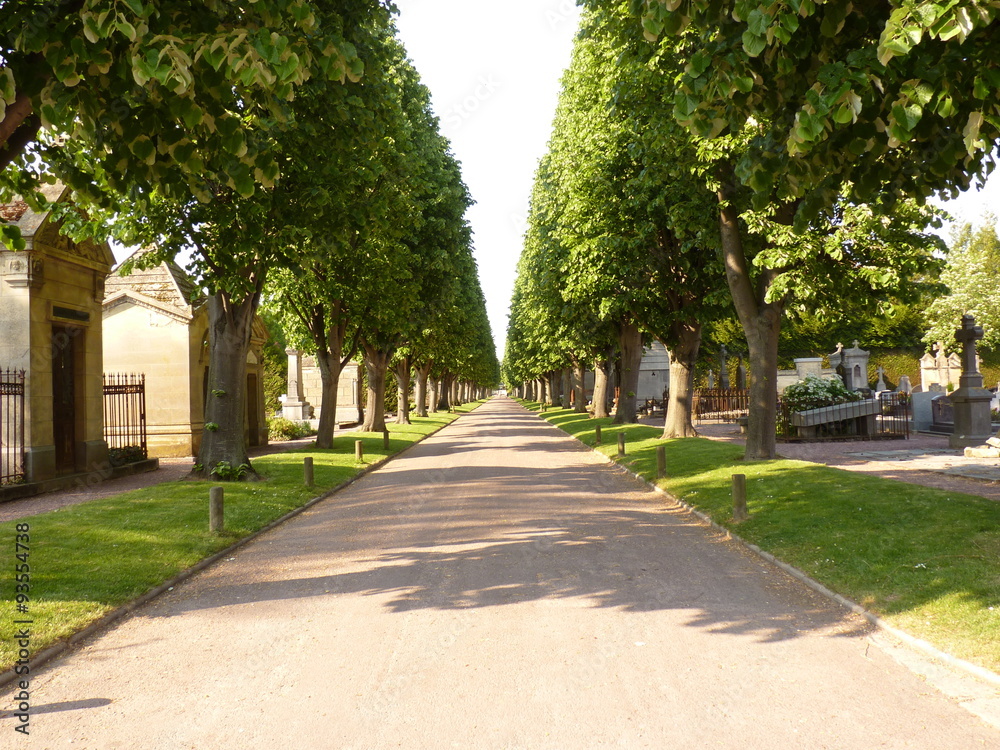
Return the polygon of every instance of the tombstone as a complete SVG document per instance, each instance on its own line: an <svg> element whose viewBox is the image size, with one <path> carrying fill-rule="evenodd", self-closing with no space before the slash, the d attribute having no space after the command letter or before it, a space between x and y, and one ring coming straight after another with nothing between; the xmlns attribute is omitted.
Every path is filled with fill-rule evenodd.
<svg viewBox="0 0 1000 750"><path fill-rule="evenodd" d="M811 376L819 378L823 377L822 364L822 358L798 358L794 359L796 375L800 380L805 380L806 377Z"/></svg>
<svg viewBox="0 0 1000 750"><path fill-rule="evenodd" d="M719 356L720 364L720 388L727 390L730 388L730 383L728 367L728 353L725 346L723 344L720 348Z"/></svg>
<svg viewBox="0 0 1000 750"><path fill-rule="evenodd" d="M914 431L919 432L926 432L931 431L934 423L933 416L933 400L937 394L915 390L911 394L910 406L913 422Z"/></svg>
<svg viewBox="0 0 1000 750"><path fill-rule="evenodd" d="M932 397L930 402L932 419L930 431L939 434L953 434L955 429L954 405L951 400L947 395L941 394Z"/></svg>
<svg viewBox="0 0 1000 750"><path fill-rule="evenodd" d="M877 369L878 375L878 380L875 389L877 391L883 391L888 390L887 384L885 382L884 378L885 372L884 368L880 365Z"/></svg>
<svg viewBox="0 0 1000 750"><path fill-rule="evenodd" d="M736 387L740 390L745 390L747 387L747 373L745 365L744 365L742 356L740 356L736 376Z"/></svg>
<svg viewBox="0 0 1000 750"><path fill-rule="evenodd" d="M897 388L897 392L908 394L912 394L913 390L910 379L907 375L902 375L899 379L898 387Z"/></svg>
<svg viewBox="0 0 1000 750"><path fill-rule="evenodd" d="M859 341L855 340L851 349L843 350L841 362L846 376L845 384L850 390L857 391L868 387L867 375L870 352L860 349Z"/></svg>
<svg viewBox="0 0 1000 750"><path fill-rule="evenodd" d="M715 389L715 377L714 373L711 369L708 371L707 386L708 389Z"/></svg>
<svg viewBox="0 0 1000 750"><path fill-rule="evenodd" d="M843 344L838 342L835 352L827 356L830 364L838 378L840 378L846 387L850 388L848 374L844 363L843 350Z"/></svg>
<svg viewBox="0 0 1000 750"><path fill-rule="evenodd" d="M288 399L283 403L282 416L286 419L299 422L308 419L311 409L310 404L303 398L303 377L301 352L295 349L289 348L285 350L288 357Z"/></svg>
<svg viewBox="0 0 1000 750"><path fill-rule="evenodd" d="M962 373L959 379L959 388L952 393L950 399L954 408L954 431L949 440L949 447L954 448L974 447L984 444L992 434L990 403L993 395L983 387L983 377L978 368L978 360L975 343L983 339L983 329L976 325L974 317L970 315L963 315L961 327L956 332L956 340L962 347L961 361L962 365Z"/></svg>

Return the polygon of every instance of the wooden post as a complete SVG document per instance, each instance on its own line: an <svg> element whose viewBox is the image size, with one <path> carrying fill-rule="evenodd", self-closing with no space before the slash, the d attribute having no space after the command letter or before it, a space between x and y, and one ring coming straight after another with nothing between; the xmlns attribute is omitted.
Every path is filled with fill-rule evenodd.
<svg viewBox="0 0 1000 750"><path fill-rule="evenodd" d="M356 461L363 462L364 458L363 440L356 440L355 445Z"/></svg>
<svg viewBox="0 0 1000 750"><path fill-rule="evenodd" d="M314 487L314 461L313 457L309 456L304 458L304 483L306 487Z"/></svg>
<svg viewBox="0 0 1000 750"><path fill-rule="evenodd" d="M666 477L666 465L665 446L659 445L656 450L657 466L657 479Z"/></svg>
<svg viewBox="0 0 1000 750"><path fill-rule="evenodd" d="M595 427L595 445L601 445L602 443L601 425L597 424Z"/></svg>
<svg viewBox="0 0 1000 750"><path fill-rule="evenodd" d="M618 456L621 457L625 456L626 452L626 447L625 449L626 442L624 433L618 433Z"/></svg>
<svg viewBox="0 0 1000 750"><path fill-rule="evenodd" d="M388 429L383 430L383 446L386 451L388 451L390 447L390 434Z"/></svg>
<svg viewBox="0 0 1000 750"><path fill-rule="evenodd" d="M733 474L732 479L733 509L733 520L738 523L748 520L749 516L747 505L746 484L746 476L743 474Z"/></svg>
<svg viewBox="0 0 1000 750"><path fill-rule="evenodd" d="M224 488L220 486L210 488L209 505L209 528L210 532L221 532L224 527Z"/></svg>

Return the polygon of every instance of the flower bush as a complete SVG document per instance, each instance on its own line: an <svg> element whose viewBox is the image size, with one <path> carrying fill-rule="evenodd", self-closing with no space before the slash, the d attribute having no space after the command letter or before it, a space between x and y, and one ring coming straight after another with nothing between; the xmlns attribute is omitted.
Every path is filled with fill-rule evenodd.
<svg viewBox="0 0 1000 750"><path fill-rule="evenodd" d="M307 423L297 423L287 419L278 417L267 418L269 436L269 440L274 441L282 441L295 439L309 436L315 433Z"/></svg>
<svg viewBox="0 0 1000 750"><path fill-rule="evenodd" d="M829 406L850 401L857 401L862 399L860 394L847 389L843 382L838 378L827 379L808 374L804 380L787 387L782 395L782 399L790 411L794 412Z"/></svg>

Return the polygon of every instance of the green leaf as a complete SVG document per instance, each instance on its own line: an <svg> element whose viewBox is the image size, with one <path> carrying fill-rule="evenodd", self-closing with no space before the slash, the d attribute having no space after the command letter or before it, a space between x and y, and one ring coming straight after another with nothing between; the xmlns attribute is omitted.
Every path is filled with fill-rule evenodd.
<svg viewBox="0 0 1000 750"><path fill-rule="evenodd" d="M746 53L751 57L757 57L762 53L766 46L766 38L761 36L757 36L746 30L742 36L743 47Z"/></svg>

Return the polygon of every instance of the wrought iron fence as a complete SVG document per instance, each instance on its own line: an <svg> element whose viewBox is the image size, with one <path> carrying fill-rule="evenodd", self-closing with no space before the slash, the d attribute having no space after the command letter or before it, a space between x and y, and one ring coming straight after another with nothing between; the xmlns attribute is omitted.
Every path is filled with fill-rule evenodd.
<svg viewBox="0 0 1000 750"><path fill-rule="evenodd" d="M884 392L873 398L854 401L846 400L830 406L802 411L795 411L779 397L777 419L777 440L807 442L831 440L859 440L908 439L910 430L910 401L908 393Z"/></svg>
<svg viewBox="0 0 1000 750"><path fill-rule="evenodd" d="M709 422L732 423L749 414L749 391L745 389L696 389L693 398L693 412L694 420L698 422Z"/></svg>
<svg viewBox="0 0 1000 750"><path fill-rule="evenodd" d="M25 371L5 370L0 372L0 485L15 484L25 482Z"/></svg>
<svg viewBox="0 0 1000 750"><path fill-rule="evenodd" d="M145 396L145 374L103 374L103 385L104 437L109 447L111 465L116 466L148 458L147 443Z"/></svg>

